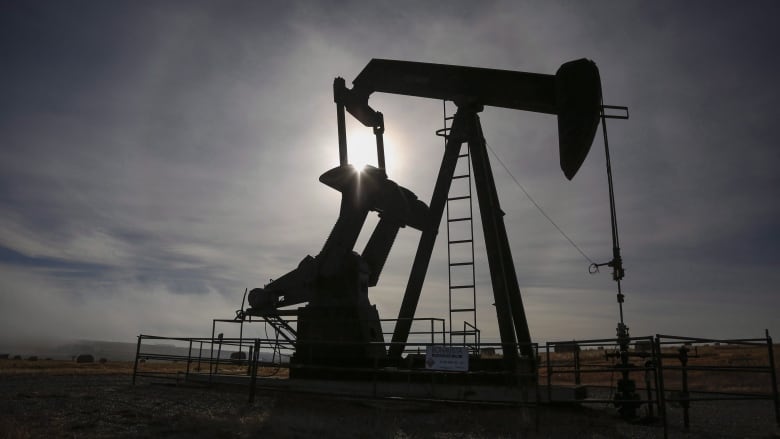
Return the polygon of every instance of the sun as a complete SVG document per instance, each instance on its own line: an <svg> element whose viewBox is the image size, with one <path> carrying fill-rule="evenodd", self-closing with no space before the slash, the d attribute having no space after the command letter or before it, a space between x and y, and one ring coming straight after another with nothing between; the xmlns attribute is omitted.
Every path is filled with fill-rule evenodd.
<svg viewBox="0 0 780 439"><path fill-rule="evenodd" d="M348 154L348 163L353 165L358 170L362 170L366 165L377 166L377 154L375 137L370 129L364 129L362 130L355 130L347 136Z"/></svg>
<svg viewBox="0 0 780 439"><path fill-rule="evenodd" d="M347 154L348 158L347 163L352 165L357 170L363 170L366 165L378 167L377 151L376 146L376 138L371 128L367 128L361 126L347 131ZM397 133L389 133L386 131L383 137L384 143L385 166L387 170L395 172L399 171L401 153L399 150L399 139Z"/></svg>

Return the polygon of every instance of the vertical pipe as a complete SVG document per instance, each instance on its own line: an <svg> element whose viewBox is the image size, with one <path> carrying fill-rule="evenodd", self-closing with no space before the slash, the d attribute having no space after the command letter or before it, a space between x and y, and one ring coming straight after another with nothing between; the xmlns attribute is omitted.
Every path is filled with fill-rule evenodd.
<svg viewBox="0 0 780 439"><path fill-rule="evenodd" d="M142 334L138 336L138 337L136 353L134 365L132 381L132 385L135 385L138 365L140 352L141 342L143 336Z"/></svg>

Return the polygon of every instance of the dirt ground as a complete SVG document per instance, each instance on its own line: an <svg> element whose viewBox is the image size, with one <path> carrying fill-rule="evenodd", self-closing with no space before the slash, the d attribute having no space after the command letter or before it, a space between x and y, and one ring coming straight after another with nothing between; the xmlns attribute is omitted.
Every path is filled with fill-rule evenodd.
<svg viewBox="0 0 780 439"><path fill-rule="evenodd" d="M32 371L0 374L0 438L66 437L70 438L141 437L192 438L231 437L334 438L646 438L664 437L661 422L647 425L625 423L617 418L613 409L603 405L587 407L558 407L542 406L536 409L514 407L462 405L425 402L339 398L304 394L258 392L254 403L249 404L246 389L212 388L156 384L144 379L134 386L124 370L94 367L88 373ZM670 437L699 438L753 437L757 438L778 437L771 402L747 402L696 406L692 411L692 432L682 432L680 409L670 408Z"/></svg>

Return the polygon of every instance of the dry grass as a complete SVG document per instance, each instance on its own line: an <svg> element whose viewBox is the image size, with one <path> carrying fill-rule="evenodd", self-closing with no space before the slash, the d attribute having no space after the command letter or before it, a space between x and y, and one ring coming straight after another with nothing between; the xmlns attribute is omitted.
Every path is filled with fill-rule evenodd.
<svg viewBox="0 0 780 439"><path fill-rule="evenodd" d="M133 362L127 362L85 363L80 364L73 361L61 360L39 360L35 361L23 360L2 360L0 363L0 376L9 375L43 374L56 375L98 375L131 374L133 369Z"/></svg>
<svg viewBox="0 0 780 439"><path fill-rule="evenodd" d="M132 375L134 366L134 362L79 363L65 360L0 360L0 376L23 375ZM171 374L184 373L188 370L186 362L173 362L147 361L138 363L138 373ZM218 371L221 374L241 375L247 373L247 366L231 364L227 362L219 364ZM274 376L284 378L288 377L288 370L284 368L280 369L268 367L259 367L257 376ZM192 362L189 371L195 373L200 372L208 373L209 369L208 363L202 363L199 370L197 362Z"/></svg>

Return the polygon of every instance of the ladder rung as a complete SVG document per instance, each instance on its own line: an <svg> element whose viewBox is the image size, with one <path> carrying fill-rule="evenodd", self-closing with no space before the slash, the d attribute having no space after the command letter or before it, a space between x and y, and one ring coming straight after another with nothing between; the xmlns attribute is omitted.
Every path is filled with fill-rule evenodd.
<svg viewBox="0 0 780 439"><path fill-rule="evenodd" d="M465 239L461 240L452 240L447 243L452 244L468 243L474 241L471 239Z"/></svg>
<svg viewBox="0 0 780 439"><path fill-rule="evenodd" d="M474 288L474 285L472 284L468 285L452 285L451 284L450 289L461 289Z"/></svg>
<svg viewBox="0 0 780 439"><path fill-rule="evenodd" d="M459 266L474 265L474 262L472 261L470 262L460 262L450 263L449 266Z"/></svg>
<svg viewBox="0 0 780 439"><path fill-rule="evenodd" d="M463 153L465 154L460 154L458 157L458 158L467 157L470 155L467 153Z"/></svg>
<svg viewBox="0 0 780 439"><path fill-rule="evenodd" d="M465 196L461 196L451 197L446 200L448 201L453 201L460 200L469 199L472 197L469 195L463 195Z"/></svg>
<svg viewBox="0 0 780 439"><path fill-rule="evenodd" d="M448 219L448 222L457 222L466 221L470 221L473 219L469 217L459 217L461 218L456 218Z"/></svg>
<svg viewBox="0 0 780 439"><path fill-rule="evenodd" d="M459 308L455 309L451 309L450 311L451 313L462 312L473 312L476 310L473 308Z"/></svg>
<svg viewBox="0 0 780 439"><path fill-rule="evenodd" d="M461 174L463 175L459 175L453 176L453 179L457 179L466 178L470 177L470 174Z"/></svg>

